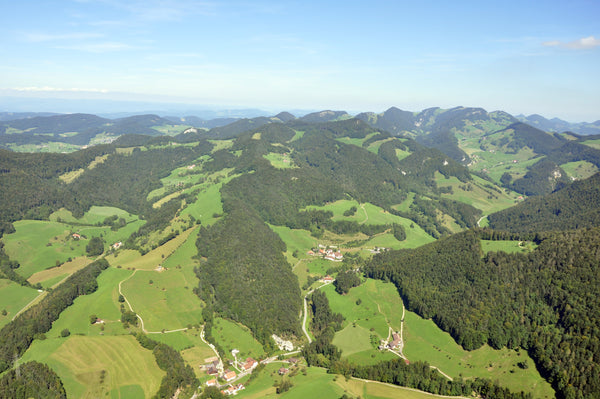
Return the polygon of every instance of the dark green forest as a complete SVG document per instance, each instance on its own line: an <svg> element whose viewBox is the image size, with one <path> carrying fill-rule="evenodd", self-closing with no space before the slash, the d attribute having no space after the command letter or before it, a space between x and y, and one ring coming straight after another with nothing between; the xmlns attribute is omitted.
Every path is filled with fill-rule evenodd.
<svg viewBox="0 0 600 399"><path fill-rule="evenodd" d="M414 250L391 251L374 257L366 267L366 274L370 277L389 280L396 284L408 309L416 312L424 318L432 318L438 326L447 331L466 349L475 349L486 343L495 348L507 347L512 348L520 347L527 350L544 376L548 379L561 397L571 397L600 398L600 301L595 291L600 284L600 228L590 228L538 236L539 247L529 254L493 252L483 255L480 244L481 237L491 238L493 234L476 230L460 233Z"/></svg>
<svg viewBox="0 0 600 399"><path fill-rule="evenodd" d="M600 172L587 179L577 181L561 190L545 196L532 197L526 201L515 206L488 216L490 226L496 229L518 232L536 232L556 230L566 230L598 226L600 225Z"/></svg>

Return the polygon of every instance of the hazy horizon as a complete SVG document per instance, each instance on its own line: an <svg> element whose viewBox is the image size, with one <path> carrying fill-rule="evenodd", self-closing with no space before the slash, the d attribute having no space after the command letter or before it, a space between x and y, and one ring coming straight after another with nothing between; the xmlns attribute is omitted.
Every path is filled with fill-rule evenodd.
<svg viewBox="0 0 600 399"><path fill-rule="evenodd" d="M500 110L514 114L539 114L549 119L556 117L572 122L592 122L600 119L600 82L597 71L600 64L600 3L589 1L531 3L513 1L498 3L464 1L455 3L433 1L427 3L375 1L367 3L349 0L341 8L337 2L295 1L270 2L262 1L212 3L192 0L102 1L71 0L59 3L37 0L25 2L6 2L1 5L4 32L0 44L3 62L0 66L0 98L16 104L39 98L88 102L94 100L179 104L195 107L248 108L271 110L334 110L382 112L392 106L415 112L426 108L481 107L489 111Z"/></svg>

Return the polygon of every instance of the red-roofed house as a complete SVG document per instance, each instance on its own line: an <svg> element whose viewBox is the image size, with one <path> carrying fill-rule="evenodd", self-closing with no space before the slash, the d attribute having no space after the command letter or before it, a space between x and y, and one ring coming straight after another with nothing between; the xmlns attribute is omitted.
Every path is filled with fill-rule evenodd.
<svg viewBox="0 0 600 399"><path fill-rule="evenodd" d="M208 380L206 383L207 386L216 386L217 384L217 380L215 379L210 379L212 380Z"/></svg>
<svg viewBox="0 0 600 399"><path fill-rule="evenodd" d="M252 358L248 357L250 358L247 358L245 363L241 367L243 371L246 371L251 370L258 366L258 362Z"/></svg>
<svg viewBox="0 0 600 399"><path fill-rule="evenodd" d="M224 380L228 382L229 382L235 379L237 375L236 374L234 371L227 370L224 374L223 377Z"/></svg>

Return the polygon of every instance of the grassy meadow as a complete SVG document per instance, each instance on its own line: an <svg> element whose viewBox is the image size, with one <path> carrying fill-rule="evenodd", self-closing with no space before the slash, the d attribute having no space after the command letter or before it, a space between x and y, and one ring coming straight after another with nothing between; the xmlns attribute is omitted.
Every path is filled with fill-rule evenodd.
<svg viewBox="0 0 600 399"><path fill-rule="evenodd" d="M6 315L0 314L0 328L9 323L16 314L39 295L38 291L35 289L23 286L7 279L0 279L0 311L6 310Z"/></svg>
<svg viewBox="0 0 600 399"><path fill-rule="evenodd" d="M66 328L73 334L81 334L90 336L123 334L127 333L120 321L121 314L118 299L118 283L129 276L134 272L125 269L109 268L101 273L98 278L98 289L92 294L80 296L76 298L72 305L63 311L58 319L54 322L51 330L46 335L53 338L60 336L61 331ZM90 324L90 315L95 315L105 322L102 324Z"/></svg>
<svg viewBox="0 0 600 399"><path fill-rule="evenodd" d="M202 310L200 298L192 292L197 282L192 280L188 281L185 274L178 268L159 271L136 270L134 275L123 283L121 288L124 296L126 297L136 313L140 315L144 321L145 330L152 331L172 330L186 327L190 324L202 324Z"/></svg>
<svg viewBox="0 0 600 399"><path fill-rule="evenodd" d="M151 351L142 348L133 337L128 335L120 336L89 337L72 335L67 338L49 338L44 341L36 340L22 358L22 362L33 360L41 361L48 364L61 378L68 396L76 398L97 398L107 396L114 398L149 398L157 392L164 373L158 366Z"/></svg>
<svg viewBox="0 0 600 399"><path fill-rule="evenodd" d="M247 357L252 357L255 359L259 359L263 358L265 353L262 346L252 335L248 328L232 321L219 317L215 317L212 331L212 335L225 351L224 356L228 359L233 360L233 356L230 351L237 349L241 352L236 356L240 359L244 359Z"/></svg>
<svg viewBox="0 0 600 399"><path fill-rule="evenodd" d="M531 392L535 398L554 398L554 392L549 384L539 374L525 350L510 350L506 348L495 350L486 345L474 351L466 351L452 339L448 333L442 331L430 320L423 319L414 313L407 311L405 317L404 336L405 342L404 353L409 360L419 360L426 361L454 378L466 378L481 377L499 381L504 386L514 391L520 391ZM518 367L517 362L525 361L529 364L529 368L525 370Z"/></svg>
<svg viewBox="0 0 600 399"><path fill-rule="evenodd" d="M560 165L560 166L567 174L571 179L580 180L590 177L599 171L597 166L587 161L578 161L576 162L571 162Z"/></svg>
<svg viewBox="0 0 600 399"><path fill-rule="evenodd" d="M492 251L496 252L501 251L508 253L515 253L530 252L534 250L537 246L532 242L527 241L525 242L520 241L500 240L495 241L487 240L480 240L483 252L487 254L488 252Z"/></svg>

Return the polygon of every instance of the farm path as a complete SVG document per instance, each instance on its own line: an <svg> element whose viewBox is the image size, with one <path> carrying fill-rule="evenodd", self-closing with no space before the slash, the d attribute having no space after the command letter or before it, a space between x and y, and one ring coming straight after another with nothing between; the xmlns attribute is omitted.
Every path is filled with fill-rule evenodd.
<svg viewBox="0 0 600 399"><path fill-rule="evenodd" d="M45 297L48 293L47 291L39 292L39 290L38 289L39 294L27 304L17 312L15 314L11 320L15 320L17 316L26 310L31 306L38 301L39 301Z"/></svg>
<svg viewBox="0 0 600 399"><path fill-rule="evenodd" d="M310 291L305 295L304 300L304 314L303 318L302 329L304 333L308 340L308 344L312 343L312 340L306 329L307 313L308 304L307 306L308 299L306 298L316 290L321 288L327 285L332 283L334 281L326 283L325 283L318 287Z"/></svg>
<svg viewBox="0 0 600 399"><path fill-rule="evenodd" d="M119 293L124 299L128 306L130 311L134 312L133 308L129 301L122 291L122 283L123 283L133 277L138 271L145 272L154 272L154 270L140 270L136 269L134 272L123 280L119 282L118 289ZM140 322L141 326L143 332L147 334L154 334L171 333L181 331L185 331L189 328L183 328L170 330L152 331L147 331L145 328L143 319L140 315L136 313L136 315Z"/></svg>
<svg viewBox="0 0 600 399"><path fill-rule="evenodd" d="M362 224L366 223L369 219L368 213L365 208L363 203L362 205L361 203L360 207L363 211L365 215L365 220L363 220L363 221L359 223Z"/></svg>
<svg viewBox="0 0 600 399"><path fill-rule="evenodd" d="M203 342L211 348L217 357L218 357L220 362L222 363L222 360L219 354L219 353L214 346L214 345L205 340L205 336L204 323L202 326L202 330L200 334L200 337Z"/></svg>
<svg viewBox="0 0 600 399"><path fill-rule="evenodd" d="M483 219L487 217L487 215L483 215L477 222L477 226L480 227L482 226L480 224Z"/></svg>

